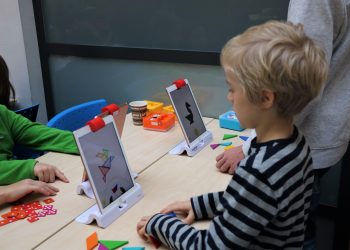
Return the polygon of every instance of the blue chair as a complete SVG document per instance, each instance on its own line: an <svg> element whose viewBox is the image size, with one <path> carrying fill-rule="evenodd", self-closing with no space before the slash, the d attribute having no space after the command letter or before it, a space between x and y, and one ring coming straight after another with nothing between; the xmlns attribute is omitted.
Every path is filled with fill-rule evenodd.
<svg viewBox="0 0 350 250"><path fill-rule="evenodd" d="M57 128L59 129L73 131L82 127L85 126L88 121L92 119L97 115L101 113L102 108L107 105L106 99L100 99L80 104L69 108L59 113L52 118L47 124L48 127Z"/></svg>

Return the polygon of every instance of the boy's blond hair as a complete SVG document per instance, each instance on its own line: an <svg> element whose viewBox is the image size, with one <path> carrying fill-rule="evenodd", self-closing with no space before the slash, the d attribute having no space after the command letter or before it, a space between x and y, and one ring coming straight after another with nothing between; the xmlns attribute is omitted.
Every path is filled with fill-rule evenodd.
<svg viewBox="0 0 350 250"><path fill-rule="evenodd" d="M221 52L221 63L225 69L230 70L241 84L248 98L253 103L260 104L262 96L262 90L270 90L274 92L276 97L276 104L277 112L282 116L293 116L300 112L313 98L317 96L327 77L328 67L324 51L305 35L302 24L295 25L287 22L270 21L264 24L251 27L243 33L229 40Z"/></svg>

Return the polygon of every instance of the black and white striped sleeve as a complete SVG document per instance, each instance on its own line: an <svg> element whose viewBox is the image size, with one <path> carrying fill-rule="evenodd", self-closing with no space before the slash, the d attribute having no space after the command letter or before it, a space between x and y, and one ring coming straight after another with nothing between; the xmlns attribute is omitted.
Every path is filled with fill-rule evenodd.
<svg viewBox="0 0 350 250"><path fill-rule="evenodd" d="M158 239L171 248L176 249L246 249L266 226L277 213L277 203L274 197L274 192L262 175L251 168L241 168L240 166L237 170L224 194L219 198L220 202L214 212L205 197L191 200L195 208L197 218L205 218L217 213L218 215L210 222L208 230L199 230L186 224L182 223L179 219L162 214L158 214L151 218L146 227L146 232ZM204 210L208 214L203 214Z"/></svg>
<svg viewBox="0 0 350 250"><path fill-rule="evenodd" d="M191 198L191 202L192 208L194 212L196 220L213 218L215 216L220 214L221 212L218 211L217 208L224 193L225 192L217 192L215 193L210 193L199 196L193 197Z"/></svg>

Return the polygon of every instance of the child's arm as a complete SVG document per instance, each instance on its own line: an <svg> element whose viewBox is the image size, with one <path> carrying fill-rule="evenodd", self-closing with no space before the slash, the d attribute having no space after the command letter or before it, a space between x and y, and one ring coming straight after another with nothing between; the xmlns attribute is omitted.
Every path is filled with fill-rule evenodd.
<svg viewBox="0 0 350 250"><path fill-rule="evenodd" d="M169 204L169 205L160 211L161 213L166 214L173 213L181 215L186 217L185 218L181 220L186 224L192 224L195 220L195 216L194 212L192 208L191 201L189 200L185 201L180 201Z"/></svg>
<svg viewBox="0 0 350 250"><path fill-rule="evenodd" d="M34 167L34 175L40 180L38 181L47 182L53 183L56 179L57 178L63 181L64 182L68 183L69 181L65 175L57 168L56 167L49 164L41 163L37 162L35 166Z"/></svg>
<svg viewBox="0 0 350 250"><path fill-rule="evenodd" d="M250 133L248 140L245 141L242 146L233 147L233 148L226 150L222 153L216 157L216 167L219 171L224 173L228 172L228 173L233 175L239 162L247 156L251 141L256 137L256 132L253 128Z"/></svg>
<svg viewBox="0 0 350 250"><path fill-rule="evenodd" d="M207 248L216 249L246 249L274 217L277 213L277 207L274 198L265 198L268 197L274 197L274 191L270 186L258 179L248 184L248 180L252 173L247 173L239 167L230 183L227 189L220 199L220 203L217 207L216 211L219 215L215 216L211 222L208 230L199 230L184 223L176 217L171 217L164 214L157 214L143 222L145 226L144 234L153 236L164 244L173 249L203 249ZM262 194L263 198L257 198L251 199L251 188L257 188L265 191L257 191ZM202 211L210 211L209 207L213 207L209 200L203 203L206 207L198 210ZM200 217L207 217L203 213ZM271 204L266 203L268 200ZM254 172L255 175L259 173Z"/></svg>
<svg viewBox="0 0 350 250"><path fill-rule="evenodd" d="M28 179L26 179L10 185L4 187L0 187L0 205L6 203L8 203L16 201L29 194L33 192L38 193L40 193L44 195L55 195L59 190L59 189L46 183L40 181L36 181Z"/></svg>
<svg viewBox="0 0 350 250"><path fill-rule="evenodd" d="M0 185L6 185L14 183L26 179L34 179L38 178L40 181L47 182L54 182L56 178L60 179L64 182L69 182L63 173L55 167L51 165L37 162L35 159L30 159L26 160L0 160Z"/></svg>
<svg viewBox="0 0 350 250"><path fill-rule="evenodd" d="M27 160L0 160L0 185L6 185L14 183L24 179L35 179L34 171L34 167L36 163L36 159L29 159Z"/></svg>
<svg viewBox="0 0 350 250"><path fill-rule="evenodd" d="M16 114L16 113L6 109L2 109L1 114L3 118L7 125L6 126L11 134L12 140L16 143L22 144L30 147L36 149L46 151L55 151L64 153L68 153L79 154L78 149L75 142L73 134L69 131L64 131L57 129L48 127L44 125L38 123L32 122L20 115Z"/></svg>
<svg viewBox="0 0 350 250"><path fill-rule="evenodd" d="M239 147L234 147L225 151L216 157L216 167L219 171L224 173L228 172L230 174L234 174L236 168L239 162L240 161L244 158L244 154L242 148L242 146L237 146Z"/></svg>

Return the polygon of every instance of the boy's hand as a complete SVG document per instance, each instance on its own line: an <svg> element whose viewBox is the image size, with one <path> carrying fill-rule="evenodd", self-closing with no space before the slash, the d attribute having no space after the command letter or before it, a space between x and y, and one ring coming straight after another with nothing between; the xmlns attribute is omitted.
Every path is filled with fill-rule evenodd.
<svg viewBox="0 0 350 250"><path fill-rule="evenodd" d="M192 208L191 203L188 199L187 201L179 201L172 203L160 211L162 213L169 213L173 212L177 214L182 214L186 217L185 218L181 220L186 224L191 224L195 221L195 217L194 212Z"/></svg>
<svg viewBox="0 0 350 250"><path fill-rule="evenodd" d="M44 195L55 195L59 190L59 189L53 186L43 182L27 179L4 187L0 189L0 192L4 195L4 199L3 202L8 203L13 202L33 192L38 193L40 193ZM1 200L0 203L2 203Z"/></svg>
<svg viewBox="0 0 350 250"><path fill-rule="evenodd" d="M149 237L146 233L145 228L146 230L146 226L151 217L152 216L144 216L144 218L143 216L139 222L138 221L137 228L136 227L137 231L137 232L142 239L146 241L150 240L149 239Z"/></svg>
<svg viewBox="0 0 350 250"><path fill-rule="evenodd" d="M56 177L64 182L68 183L69 181L65 175L58 169L54 166L47 164L37 162L35 166L34 167L34 175L38 177L39 181L47 182L52 183L55 181Z"/></svg>
<svg viewBox="0 0 350 250"><path fill-rule="evenodd" d="M228 172L230 174L234 174L236 168L238 163L243 159L244 159L244 154L242 148L242 146L237 146L239 147L234 147L227 150L226 150L222 153L216 157L216 162L217 160L216 166L219 171L224 173Z"/></svg>

